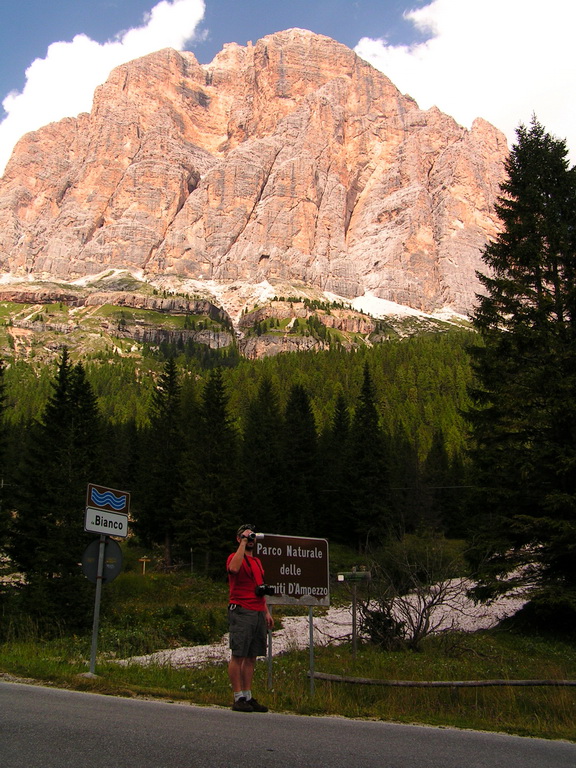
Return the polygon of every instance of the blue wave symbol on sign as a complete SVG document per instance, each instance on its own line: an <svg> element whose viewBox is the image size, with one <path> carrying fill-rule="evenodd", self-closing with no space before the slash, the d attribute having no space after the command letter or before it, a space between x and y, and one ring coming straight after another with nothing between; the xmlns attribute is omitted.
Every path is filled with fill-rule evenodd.
<svg viewBox="0 0 576 768"><path fill-rule="evenodd" d="M115 510L119 511L125 508L126 504L126 495L117 496L109 490L103 493L98 492L95 488L92 488L91 493L91 499L97 506L102 507L106 505L110 506Z"/></svg>

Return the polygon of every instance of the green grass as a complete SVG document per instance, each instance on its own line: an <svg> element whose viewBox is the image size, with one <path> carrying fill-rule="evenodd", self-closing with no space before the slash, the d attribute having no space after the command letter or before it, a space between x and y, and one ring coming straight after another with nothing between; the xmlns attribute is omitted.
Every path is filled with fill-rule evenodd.
<svg viewBox="0 0 576 768"><path fill-rule="evenodd" d="M227 596L225 583L217 584L208 579L182 574L169 575L156 573L147 574L144 578L140 573L131 572L124 575L105 587L103 607L104 617L100 641L100 646L104 652L119 658L126 656L150 653L158 649L183 645L207 644L218 640L227 630L227 617L226 612Z"/></svg>
<svg viewBox="0 0 576 768"><path fill-rule="evenodd" d="M117 695L154 697L211 706L229 706L231 697L226 662L179 670L160 665L118 664L119 660L165 648L218 641L226 629L227 584L190 574L139 573L138 552L127 549L127 567L132 568L104 587L95 679L82 676L89 668L91 632L42 640L33 622L16 615L0 649L0 672L57 686ZM310 715L329 715L506 732L519 735L576 741L576 687L434 688L414 689L315 681L315 695L310 694L309 651L292 651L273 658L273 689L267 690L267 661L258 661L254 688L272 710ZM425 640L419 653L407 651L386 652L369 645L360 645L355 659L348 645L315 649L316 672L376 679L399 680L576 679L576 642L518 634L502 630L470 634L449 634ZM332 559L333 572L359 565L358 557L344 547L333 546ZM283 615L307 614L306 608L274 606L277 627ZM331 602L341 604L346 598L345 591L335 591Z"/></svg>
<svg viewBox="0 0 576 768"><path fill-rule="evenodd" d="M187 327L191 330L205 330L218 331L223 330L223 325L205 315L171 314L154 310L138 309L107 304L102 306L87 319L94 324L99 323L103 318L115 323L123 320L128 324L139 322L145 325L177 330L181 330ZM196 328L191 328L193 323Z"/></svg>
<svg viewBox="0 0 576 768"><path fill-rule="evenodd" d="M300 651L273 658L273 688L267 691L267 663L263 660L258 663L253 687L273 710L311 715L330 715L506 732L525 736L576 740L576 690L572 688L526 688L422 689L392 688L315 681L315 693L311 695L308 674L308 651ZM493 632L457 638L450 647L439 639L429 642L423 653L383 653L371 647L361 647L353 660L349 647L317 648L315 655L316 671L370 678L421 680L516 678L574 678L576 673L576 648L570 644ZM86 679L80 675L88 669L88 639L76 637L42 643L7 643L0 650L0 670L64 687L128 696L149 696L213 706L230 706L230 691L225 663L206 665L192 669L174 669L164 666L120 665L112 662L103 650L97 662L98 679Z"/></svg>
<svg viewBox="0 0 576 768"><path fill-rule="evenodd" d="M16 316L24 316L31 311L34 305L30 304L19 304L11 302L0 302L0 322L6 323Z"/></svg>
<svg viewBox="0 0 576 768"><path fill-rule="evenodd" d="M42 640L34 622L17 613L12 618L13 626L2 632L7 641L0 645L0 672L68 688L126 696L142 696L184 701L205 706L229 706L231 697L226 663L207 664L188 669L175 669L160 665L118 664L122 660L162 649L215 642L226 632L227 586L224 579L214 581L194 573L156 573L153 559L144 577L139 559L144 549L125 545L124 573L104 587L96 670L98 678L83 677L89 668L91 632ZM269 691L267 661L258 661L253 688L272 710L307 715L331 715L504 732L526 736L576 741L576 687L436 688L403 688L316 681L314 696L310 691L308 651L291 651L273 658L272 670L273 684ZM386 680L489 680L576 679L576 643L563 640L521 635L500 629L472 634L448 634L424 640L421 652L383 650L361 643L354 659L349 645L315 649L315 670L322 673ZM332 544L330 555L332 575L367 563L348 547ZM350 591L346 584L335 583L331 598L332 605L349 604ZM306 608L295 606L273 606L277 628L283 616L308 614ZM445 555L458 567L463 543L444 542ZM317 616L326 609L315 609Z"/></svg>

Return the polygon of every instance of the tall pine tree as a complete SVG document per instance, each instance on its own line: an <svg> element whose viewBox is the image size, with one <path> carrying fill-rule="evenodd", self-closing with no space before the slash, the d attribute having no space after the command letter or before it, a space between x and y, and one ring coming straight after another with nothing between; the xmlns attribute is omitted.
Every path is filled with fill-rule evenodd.
<svg viewBox="0 0 576 768"><path fill-rule="evenodd" d="M245 517L250 520L261 530L272 533L280 530L281 515L279 505L286 479L282 461L282 445L281 441L282 419L277 394L269 377L263 377L257 395L249 404L244 426L241 454L241 508L246 510Z"/></svg>
<svg viewBox="0 0 576 768"><path fill-rule="evenodd" d="M350 507L350 534L355 535L359 549L364 549L379 539L390 529L390 504L388 488L389 463L387 459L385 437L381 426L376 400L376 393L368 363L364 365L362 385L352 422L350 440L350 461L348 473L348 480L351 494Z"/></svg>
<svg viewBox="0 0 576 768"><path fill-rule="evenodd" d="M96 400L81 365L72 365L65 348L52 387L53 391L40 421L32 425L30 441L15 483L13 533L9 551L15 566L27 577L24 592L25 603L32 612L50 621L64 622L71 627L83 627L89 619L91 590L78 565L88 539L82 528L88 482L98 482L101 465L101 422Z"/></svg>
<svg viewBox="0 0 576 768"><path fill-rule="evenodd" d="M227 553L235 531L239 523L237 467L238 463L238 435L228 411L228 396L225 389L221 368L213 368L205 385L198 413L197 427L190 440L183 464L183 479L181 492L176 503L178 514L178 546L195 550L194 562L201 562L206 571L220 572L222 568L221 558Z"/></svg>
<svg viewBox="0 0 576 768"><path fill-rule="evenodd" d="M165 564L172 567L174 539L177 519L176 501L181 492L182 472L182 457L184 446L184 436L182 431L181 388L178 376L178 369L172 357L166 363L152 396L150 411L150 425L144 436L140 460L140 472L134 500L137 513L136 530L148 545L157 544L163 546Z"/></svg>
<svg viewBox="0 0 576 768"><path fill-rule="evenodd" d="M472 351L478 384L474 394L476 406L472 414L475 442L474 457L479 473L477 550L488 556L483 579L487 594L527 580L531 586L534 609L539 606L544 616L569 616L576 627L576 168L569 168L566 143L549 135L535 118L529 127L521 126L507 164L508 179L503 185L498 210L504 229L483 255L490 272L480 277L487 293L481 298L473 321L484 342Z"/></svg>
<svg viewBox="0 0 576 768"><path fill-rule="evenodd" d="M305 536L314 535L321 535L316 522L318 473L317 462L317 434L315 421L308 393L303 385L297 383L292 386L289 393L284 416L283 451L283 469L287 483L282 503L282 519L280 533Z"/></svg>
<svg viewBox="0 0 576 768"><path fill-rule="evenodd" d="M321 535L342 543L349 543L350 533L351 490L347 475L349 462L351 418L344 394L340 392L337 397L332 420L321 436L319 444L319 518L323 528Z"/></svg>

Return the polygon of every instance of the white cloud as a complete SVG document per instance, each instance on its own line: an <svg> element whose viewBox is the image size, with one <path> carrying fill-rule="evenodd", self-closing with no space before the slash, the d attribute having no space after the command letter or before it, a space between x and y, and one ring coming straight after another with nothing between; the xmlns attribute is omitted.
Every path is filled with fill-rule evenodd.
<svg viewBox="0 0 576 768"><path fill-rule="evenodd" d="M117 34L113 40L100 44L82 34L75 36L71 42L56 42L50 45L44 59L36 59L26 71L26 83L22 92L13 92L4 99L3 104L7 116L0 124L0 174L2 173L17 140L25 133L67 116L74 116L84 111L90 111L94 89L105 81L112 68L128 61L166 47L181 49L192 38L205 10L204 0L161 0L145 17L141 26Z"/></svg>
<svg viewBox="0 0 576 768"><path fill-rule="evenodd" d="M529 123L534 112L548 132L567 140L572 157L576 158L576 68L574 58L574 30L576 26L576 4L571 0L434 0L426 6L406 13L406 18L429 37L426 41L409 46L391 46L383 39L362 38L355 49L358 54L387 75L402 92L410 94L424 110L436 106L467 128L477 116L485 118L505 133L510 144L515 141L515 130L519 123Z"/></svg>

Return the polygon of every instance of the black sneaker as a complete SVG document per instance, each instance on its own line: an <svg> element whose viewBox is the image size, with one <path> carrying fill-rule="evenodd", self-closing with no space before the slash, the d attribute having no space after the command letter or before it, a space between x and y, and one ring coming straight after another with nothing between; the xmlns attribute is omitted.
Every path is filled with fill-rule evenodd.
<svg viewBox="0 0 576 768"><path fill-rule="evenodd" d="M253 698L249 704L245 697L240 697L232 706L232 710L240 712L251 712L255 711L252 705Z"/></svg>
<svg viewBox="0 0 576 768"><path fill-rule="evenodd" d="M256 699L252 698L246 702L250 706L254 712L268 712L268 708L264 705L259 703Z"/></svg>

